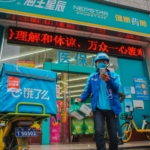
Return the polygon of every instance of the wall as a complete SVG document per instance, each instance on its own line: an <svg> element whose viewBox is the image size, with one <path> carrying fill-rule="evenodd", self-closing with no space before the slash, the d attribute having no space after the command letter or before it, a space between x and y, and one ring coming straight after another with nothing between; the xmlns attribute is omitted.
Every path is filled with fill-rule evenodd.
<svg viewBox="0 0 150 150"><path fill-rule="evenodd" d="M148 77L147 71L145 70L148 70L143 68L147 68L144 66L146 65L144 61L139 60L135 60L120 58L118 58L118 62L120 74L122 86L134 86L133 79L134 76L145 77L143 76ZM145 100L147 101L144 101L144 109L139 110L135 110L134 114L133 112L134 118L134 119L138 127L140 128L142 123L141 122L143 118L142 115L149 115L150 113L150 102L149 100ZM132 95L132 100L136 100L135 97L135 95ZM148 78L147 79L148 81ZM124 110L123 111L124 113Z"/></svg>
<svg viewBox="0 0 150 150"><path fill-rule="evenodd" d="M114 3L127 6L136 8L141 9L146 11L150 11L150 0L97 0L100 1L105 1Z"/></svg>
<svg viewBox="0 0 150 150"><path fill-rule="evenodd" d="M145 10L149 11L150 9L150 0L91 0L91 1L106 2L111 3L109 2L113 3L123 5L132 7ZM3 13L2 15L4 15Z"/></svg>

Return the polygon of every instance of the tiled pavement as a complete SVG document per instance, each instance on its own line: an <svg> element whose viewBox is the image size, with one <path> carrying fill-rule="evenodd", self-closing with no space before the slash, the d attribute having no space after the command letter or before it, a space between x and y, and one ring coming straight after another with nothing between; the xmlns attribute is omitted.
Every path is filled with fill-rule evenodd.
<svg viewBox="0 0 150 150"><path fill-rule="evenodd" d="M83 144L65 144L49 145L30 145L30 150L85 150L83 149L88 150L96 150L96 148L95 143L85 143ZM150 141L140 141L142 142L136 141L138 142L129 142L122 145L119 145L119 150L150 150ZM106 145L107 147L108 150L108 145Z"/></svg>

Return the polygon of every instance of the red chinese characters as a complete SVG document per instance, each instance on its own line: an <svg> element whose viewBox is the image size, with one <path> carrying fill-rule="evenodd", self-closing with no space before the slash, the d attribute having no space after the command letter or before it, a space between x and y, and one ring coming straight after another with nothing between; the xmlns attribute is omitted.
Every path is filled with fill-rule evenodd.
<svg viewBox="0 0 150 150"><path fill-rule="evenodd" d="M60 27L65 27L65 23L61 22L59 24Z"/></svg>
<svg viewBox="0 0 150 150"><path fill-rule="evenodd" d="M138 48L140 49L137 49L137 53L139 54L136 55L143 57L143 53L142 48Z"/></svg>
<svg viewBox="0 0 150 150"><path fill-rule="evenodd" d="M51 35L46 34L42 34L42 38L41 41L43 44L47 44L52 42L53 40L53 36Z"/></svg>
<svg viewBox="0 0 150 150"><path fill-rule="evenodd" d="M38 33L30 32L28 35L28 42L30 42L34 43L34 42L38 43L40 40L40 33Z"/></svg>
<svg viewBox="0 0 150 150"><path fill-rule="evenodd" d="M9 29L8 42L12 42L14 43L18 41L19 44L19 42L22 44L31 44L43 46L47 47L48 46L59 48L63 48L80 51L87 52L91 52L95 53L102 52L109 53L109 55L116 55L128 57L137 58L143 58L143 52L142 47L137 46L133 46L125 44L111 42L99 40L92 39L88 39L83 37L72 36L63 34L47 32L43 31L38 31L34 30L17 28L13 27L10 27ZM65 25L63 24L65 23L60 23L61 26ZM33 21L35 21L33 17Z"/></svg>
<svg viewBox="0 0 150 150"><path fill-rule="evenodd" d="M77 42L76 38L72 37L70 37L62 35L56 35L45 33L42 34L42 33L34 31L30 31L18 30L14 30L10 28L9 33L9 40L14 40L14 38L16 42L16 40L21 41L22 41L30 43L38 43L38 44L40 43L46 45L46 44L50 44L52 43L53 45L63 47L61 46L72 47L77 47Z"/></svg>
<svg viewBox="0 0 150 150"><path fill-rule="evenodd" d="M122 54L125 54L123 55L127 54L127 48L126 50L125 46L121 46L118 51Z"/></svg>
<svg viewBox="0 0 150 150"><path fill-rule="evenodd" d="M9 38L7 39L12 40L15 33L14 33L12 29L8 30L10 31L9 34Z"/></svg>
<svg viewBox="0 0 150 150"><path fill-rule="evenodd" d="M60 35L61 36L56 35L53 40L54 40L55 44L56 45L57 45L61 46L65 44L65 38L64 38Z"/></svg>
<svg viewBox="0 0 150 150"><path fill-rule="evenodd" d="M99 51L104 52L109 52L108 47L103 41L99 46Z"/></svg>
<svg viewBox="0 0 150 150"><path fill-rule="evenodd" d="M94 41L88 40L89 43L90 41L90 45L88 49L88 50L92 50L96 51L97 49L97 47L98 41Z"/></svg>
<svg viewBox="0 0 150 150"><path fill-rule="evenodd" d="M137 49L134 47L132 47L128 46L128 54L131 56L137 56Z"/></svg>
<svg viewBox="0 0 150 150"><path fill-rule="evenodd" d="M35 18L30 18L29 22L34 23L41 23L41 19Z"/></svg>
<svg viewBox="0 0 150 150"><path fill-rule="evenodd" d="M63 45L67 47L76 47L76 39L72 37L68 38L70 37L64 37L60 35L56 35L53 39L55 45L63 46Z"/></svg>
<svg viewBox="0 0 150 150"><path fill-rule="evenodd" d="M89 44L88 50L92 51L103 52L109 53L112 52L112 55L114 51L114 54L118 54L120 53L121 55L132 56L137 57L141 57L141 58L143 57L143 53L142 48L139 48L139 49L133 46L127 46L123 45L120 47L110 46L108 45L104 42L99 43L98 41L88 40Z"/></svg>
<svg viewBox="0 0 150 150"><path fill-rule="evenodd" d="M69 47L76 47L76 39L72 37L70 38L66 37L66 46Z"/></svg>
<svg viewBox="0 0 150 150"><path fill-rule="evenodd" d="M138 57L136 56L141 57L143 57L143 53L142 48L139 48L139 49L135 47L131 46L129 46L126 48L125 46L121 46L118 51L122 54L125 55Z"/></svg>
<svg viewBox="0 0 150 150"><path fill-rule="evenodd" d="M19 30L13 31L13 29L10 29L9 38L9 40L13 40L14 39L19 41L30 42L34 43L34 42L38 43L40 40L40 33L29 32L27 31Z"/></svg>
<svg viewBox="0 0 150 150"><path fill-rule="evenodd" d="M28 36L28 32L20 30L21 31L17 31L15 38L15 39L23 41L27 41Z"/></svg>
<svg viewBox="0 0 150 150"><path fill-rule="evenodd" d="M97 51L97 50L103 52L109 52L108 47L105 43L106 42L101 42L99 45L98 41L94 41L88 40L89 43L90 41L90 45L88 49L88 50L92 50ZM98 48L99 48L99 49L98 50Z"/></svg>

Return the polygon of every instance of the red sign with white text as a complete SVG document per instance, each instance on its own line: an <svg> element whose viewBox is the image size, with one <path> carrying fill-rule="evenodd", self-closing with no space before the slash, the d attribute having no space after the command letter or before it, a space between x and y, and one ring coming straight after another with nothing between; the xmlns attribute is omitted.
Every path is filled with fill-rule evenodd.
<svg viewBox="0 0 150 150"><path fill-rule="evenodd" d="M44 31L40 31L27 29L12 27L10 27L9 30L7 42L8 40L8 43L25 44L39 46L55 48L62 49L68 49L74 51L79 51L89 53L93 53L104 52L109 54L110 55L120 56L125 57L135 58L139 59L143 59L143 52L142 47L138 46L130 45L122 43L118 43L100 40L74 36L70 35L61 34L57 33L53 33Z"/></svg>
<svg viewBox="0 0 150 150"><path fill-rule="evenodd" d="M20 78L15 77L11 76L8 76L8 83L7 88L7 92L18 92L20 89Z"/></svg>

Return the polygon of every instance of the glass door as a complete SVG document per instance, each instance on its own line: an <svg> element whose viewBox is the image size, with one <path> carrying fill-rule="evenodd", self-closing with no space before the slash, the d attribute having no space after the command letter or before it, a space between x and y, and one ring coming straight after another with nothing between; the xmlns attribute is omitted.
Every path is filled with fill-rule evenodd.
<svg viewBox="0 0 150 150"><path fill-rule="evenodd" d="M75 98L79 97L82 93L84 89L86 83L87 77L88 79L88 74L69 73L67 72L58 72L58 80L57 85L60 89L58 91L59 94L57 94L57 102L60 102L61 112L60 111L61 117L60 116L61 131L60 135L61 142L66 143L67 143L70 141L79 141L79 138L77 140L77 136L78 138L79 136L77 132L77 135L73 135L72 124L73 126L72 118L73 117L69 116L69 109L72 104L73 106L73 102ZM83 134L84 130L83 132L79 133L80 135Z"/></svg>

